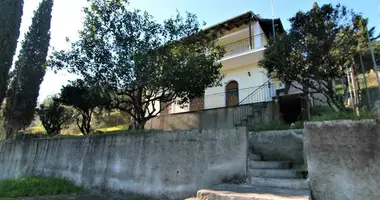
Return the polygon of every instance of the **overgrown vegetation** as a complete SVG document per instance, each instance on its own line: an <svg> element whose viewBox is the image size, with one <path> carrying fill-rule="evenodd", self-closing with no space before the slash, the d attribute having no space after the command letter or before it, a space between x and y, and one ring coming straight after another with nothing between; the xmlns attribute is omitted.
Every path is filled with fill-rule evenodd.
<svg viewBox="0 0 380 200"><path fill-rule="evenodd" d="M356 112L350 110L340 111L336 111L330 107L326 105L327 106L316 106L311 108L311 121L320 121L343 120L355 120L372 119L376 119L377 115L364 109L360 112L360 116L357 116ZM279 130L302 129L304 128L304 121L298 121L292 124L287 124L280 121L264 124L253 127L249 127L249 130L254 131L264 131Z"/></svg>
<svg viewBox="0 0 380 200"><path fill-rule="evenodd" d="M172 18L165 20L163 24L157 23L152 16L145 12L129 9L129 0L90 0L90 6L84 9L85 19L78 41L72 43L72 48L67 51L55 52L51 60L51 67L55 69L65 69L82 77L85 82L90 84L97 83L101 84L106 91L112 98L111 107L128 113L133 119L133 129L144 129L146 122L150 119L155 117L173 102L185 103L190 99L202 96L206 88L215 85L221 78L220 70L222 65L218 61L223 57L224 49L216 44L216 38L212 33L203 31L196 15L188 14L184 17L179 14Z"/></svg>
<svg viewBox="0 0 380 200"><path fill-rule="evenodd" d="M303 91L306 95L312 94L313 98L318 98L312 93L317 93L322 94L327 99L327 103L335 109L343 111L345 108L342 98L335 93L334 80L339 79L344 79L346 68L357 64L355 58L368 46L367 33L367 19L339 4L335 6L328 4L321 6L315 3L312 9L306 12L299 11L295 16L290 19L291 27L288 33L278 37L270 41L267 48L264 52L264 57L259 63L260 66L266 69L271 77L286 83L287 88L294 87ZM374 29L368 31L373 33ZM356 100L354 105L357 105Z"/></svg>
<svg viewBox="0 0 380 200"><path fill-rule="evenodd" d="M12 180L8 180L0 181L0 197L8 198L27 197L31 197L47 195L74 194L84 194L85 192L84 188L75 186L67 180L55 178L35 177L25 177L20 179Z"/></svg>

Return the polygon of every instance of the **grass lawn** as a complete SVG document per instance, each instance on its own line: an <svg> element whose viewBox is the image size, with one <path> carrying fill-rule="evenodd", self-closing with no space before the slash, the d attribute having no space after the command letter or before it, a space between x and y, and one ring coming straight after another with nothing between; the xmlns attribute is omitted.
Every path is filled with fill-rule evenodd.
<svg viewBox="0 0 380 200"><path fill-rule="evenodd" d="M7 198L30 197L49 195L74 194L84 194L85 192L84 188L75 186L67 180L55 178L33 177L25 177L20 179L12 180L8 180L0 181L0 194L1 200L5 200Z"/></svg>

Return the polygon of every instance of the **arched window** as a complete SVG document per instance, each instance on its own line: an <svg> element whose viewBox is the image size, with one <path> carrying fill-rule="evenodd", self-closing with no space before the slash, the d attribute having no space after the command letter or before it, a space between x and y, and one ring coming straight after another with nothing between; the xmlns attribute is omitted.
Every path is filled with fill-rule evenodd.
<svg viewBox="0 0 380 200"><path fill-rule="evenodd" d="M234 106L239 104L239 89L238 82L234 81L230 81L226 86L226 105L229 106Z"/></svg>

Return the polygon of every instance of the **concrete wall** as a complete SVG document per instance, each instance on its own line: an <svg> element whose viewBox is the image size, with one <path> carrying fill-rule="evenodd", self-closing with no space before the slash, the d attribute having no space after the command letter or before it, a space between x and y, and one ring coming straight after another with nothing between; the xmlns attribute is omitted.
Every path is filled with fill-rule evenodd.
<svg viewBox="0 0 380 200"><path fill-rule="evenodd" d="M188 130L195 129L230 128L235 128L234 119L234 108L228 108L223 108L211 109L199 111L194 111L183 113L172 114L166 115L160 115L148 121L145 127L146 129L167 130ZM278 119L280 115L278 105L272 102L268 102L268 104L264 109L260 103L260 111L262 111L262 115L257 115L254 119L250 125L261 123L267 123ZM243 110L250 105L242 105L238 108Z"/></svg>
<svg viewBox="0 0 380 200"><path fill-rule="evenodd" d="M164 130L187 130L196 129L219 128L233 128L234 126L233 112L233 108L222 108L218 109L212 109L200 111L193 111L185 113L180 113L165 115L160 115L154 118L147 122L145 128L149 129Z"/></svg>
<svg viewBox="0 0 380 200"><path fill-rule="evenodd" d="M222 179L226 179L236 176L246 176L247 156L247 131L243 128L225 130L201 130L153 133L148 134L100 136L60 139L50 139L10 141L0 142L0 179L17 178L23 176L37 175L59 177L64 177L80 185L96 190L103 189L109 192L137 193L156 197L160 199L181 199L194 195L198 189L221 183Z"/></svg>
<svg viewBox="0 0 380 200"><path fill-rule="evenodd" d="M249 150L253 153L258 154L262 156L263 160L276 161L292 161L300 165L304 164L303 142L303 137L302 130L281 130L279 131L274 131L252 132L248 133L249 146Z"/></svg>
<svg viewBox="0 0 380 200"><path fill-rule="evenodd" d="M380 183L380 124L373 120L365 120L363 121L335 121L325 122L307 123L305 127L305 147L307 158L309 177L313 195L315 200L375 200L380 199L380 191L379 193Z"/></svg>

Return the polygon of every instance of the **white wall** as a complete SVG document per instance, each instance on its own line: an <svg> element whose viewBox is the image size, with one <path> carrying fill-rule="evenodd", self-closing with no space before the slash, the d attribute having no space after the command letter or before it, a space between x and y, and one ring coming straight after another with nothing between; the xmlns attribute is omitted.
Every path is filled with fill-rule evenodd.
<svg viewBox="0 0 380 200"><path fill-rule="evenodd" d="M240 30L231 30L230 32L226 32L226 34L220 38L218 40L221 45L223 45L249 38L249 26L245 26L247 27ZM260 37L259 35L264 33L258 21L252 21L251 28L251 32L252 30L251 36L254 37L253 40L253 49L258 49L263 47L267 42L266 37Z"/></svg>
<svg viewBox="0 0 380 200"><path fill-rule="evenodd" d="M159 112L160 108L160 101L155 101L153 102L148 105L148 109L147 113L144 115L148 116L149 114L148 112L152 112L155 108L156 111L152 113L154 114L157 114Z"/></svg>
<svg viewBox="0 0 380 200"><path fill-rule="evenodd" d="M205 91L205 109L213 108L218 107L222 107L226 106L226 96L225 94L226 90L226 86L229 82L233 81L237 81L239 85L239 101L243 100L247 96L252 93L253 90L241 90L243 89L255 87L259 86L268 81L268 77L266 75L265 70L254 65L249 65L251 66L246 66L232 69L225 71L221 71L225 76L222 82L222 86L207 88ZM251 76L248 75L248 72L250 72Z"/></svg>
<svg viewBox="0 0 380 200"><path fill-rule="evenodd" d="M187 103L182 105L176 104L178 103L173 103L171 106L170 114L171 113L177 113L188 112L190 109L189 103Z"/></svg>

